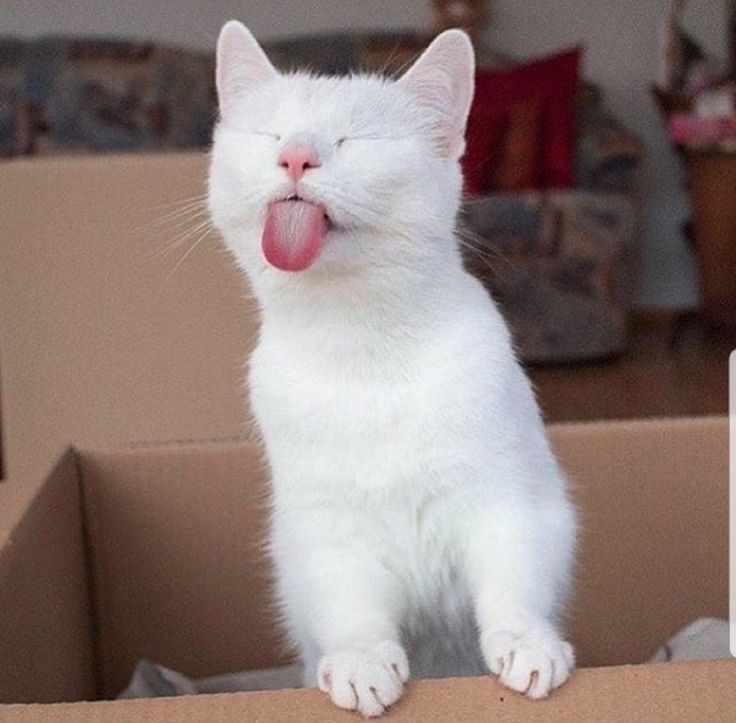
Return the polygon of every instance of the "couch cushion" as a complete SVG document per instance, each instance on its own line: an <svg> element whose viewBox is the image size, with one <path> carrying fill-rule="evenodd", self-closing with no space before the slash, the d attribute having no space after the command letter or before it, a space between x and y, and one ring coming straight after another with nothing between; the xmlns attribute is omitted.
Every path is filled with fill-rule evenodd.
<svg viewBox="0 0 736 723"><path fill-rule="evenodd" d="M525 164L521 177L534 188L567 188L573 184L575 157L575 97L577 89L580 49L576 48L559 54L502 70L480 70L476 76L476 91L468 125L467 148L463 163L466 180L466 191L470 194L494 190L512 190L502 182L506 174L495 175L498 165ZM517 148L520 135L525 141L521 146L525 151L514 158L509 155ZM533 118L535 114L542 121L521 123L524 119ZM537 154L527 153L528 147L537 147ZM508 145L508 137L513 137L518 143ZM520 124L526 131L526 137L519 133Z"/></svg>

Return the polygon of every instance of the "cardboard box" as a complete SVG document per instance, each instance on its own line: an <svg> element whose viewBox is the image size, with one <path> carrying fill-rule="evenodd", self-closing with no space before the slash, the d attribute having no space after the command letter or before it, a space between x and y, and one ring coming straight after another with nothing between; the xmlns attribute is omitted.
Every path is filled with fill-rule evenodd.
<svg viewBox="0 0 736 723"><path fill-rule="evenodd" d="M164 204L201 193L205 159L198 155L58 159L0 164L0 341L0 372L5 479L0 484L0 704L0 721L51 720L303 721L356 720L315 691L288 691L115 702L72 702L113 696L124 686L137 659L145 657L194 676L267 666L283 661L269 596L269 571L260 549L265 516L265 482L259 451L250 438L242 390L243 364L256 324L244 287L214 238L196 248L175 271L149 257L157 235L150 225ZM670 634L700 615L728 616L728 450L726 418L561 425L551 430L553 441L572 477L583 526L577 590L569 625L583 668L546 701L532 702L503 688L492 678L414 682L390 715L397 720L478 721L733 720L736 715L736 668L731 661L640 666Z"/></svg>

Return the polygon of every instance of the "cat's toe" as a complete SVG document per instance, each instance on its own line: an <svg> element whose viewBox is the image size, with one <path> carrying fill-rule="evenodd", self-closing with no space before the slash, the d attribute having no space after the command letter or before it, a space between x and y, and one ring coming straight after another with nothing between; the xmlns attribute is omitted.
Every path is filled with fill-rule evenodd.
<svg viewBox="0 0 736 723"><path fill-rule="evenodd" d="M320 688L325 692L329 694L334 704L341 708L349 710L355 710L358 704L357 693L354 684L351 679L351 668L342 663L338 660L335 664L327 664L324 669L320 671L319 677L320 681Z"/></svg>
<svg viewBox="0 0 736 723"><path fill-rule="evenodd" d="M408 658L402 646L392 641L385 641L372 647L373 654L387 667L394 671L401 682L408 681L410 674Z"/></svg>
<svg viewBox="0 0 736 723"><path fill-rule="evenodd" d="M547 696L551 690L552 674L552 663L549 657L541 650L532 646L517 645L512 652L510 664L506 666L500 675L501 682L508 687L535 699Z"/></svg>
<svg viewBox="0 0 736 723"><path fill-rule="evenodd" d="M482 646L484 657L491 672L496 675L500 675L503 671L512 661L512 654L517 636L510 632L503 631L484 636L482 640Z"/></svg>
<svg viewBox="0 0 736 723"><path fill-rule="evenodd" d="M321 660L318 670L318 683L321 690L329 694L333 702L339 707L350 710L357 710L366 717L376 717L384 713L386 709L400 698L403 692L403 684L408 678L409 673L406 655L401 647L393 643L385 643L366 649L346 650L326 656Z"/></svg>
<svg viewBox="0 0 736 723"><path fill-rule="evenodd" d="M371 717L382 714L386 708L394 703L400 698L403 691L403 684L393 672L388 670L382 665L375 663L367 663L359 670L355 680L355 684L359 703L358 708L362 714Z"/></svg>
<svg viewBox="0 0 736 723"><path fill-rule="evenodd" d="M571 645L556 636L546 635L542 636L532 634L519 636L502 630L485 637L483 641L483 650L489 669L498 676L502 684L533 699L544 698L554 689L566 682L574 665L574 655Z"/></svg>

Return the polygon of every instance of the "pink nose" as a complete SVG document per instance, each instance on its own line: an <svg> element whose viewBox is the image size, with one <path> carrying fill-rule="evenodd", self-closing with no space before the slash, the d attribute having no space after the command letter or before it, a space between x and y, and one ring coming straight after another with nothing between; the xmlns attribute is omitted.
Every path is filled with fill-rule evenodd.
<svg viewBox="0 0 736 723"><path fill-rule="evenodd" d="M280 154L278 160L278 164L286 170L289 177L295 184L309 168L315 168L320 166L319 158L316 151L312 146L300 143L287 146Z"/></svg>

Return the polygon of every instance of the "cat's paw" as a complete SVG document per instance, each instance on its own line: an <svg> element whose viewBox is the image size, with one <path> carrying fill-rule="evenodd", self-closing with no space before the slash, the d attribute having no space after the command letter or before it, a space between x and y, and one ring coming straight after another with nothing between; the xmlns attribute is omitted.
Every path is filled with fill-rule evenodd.
<svg viewBox="0 0 736 723"><path fill-rule="evenodd" d="M379 716L402 696L403 684L409 679L409 667L407 657L402 647L394 642L387 641L367 648L348 649L323 656L318 667L318 685L322 691L329 694L333 702L339 707L350 710L357 710L366 717Z"/></svg>
<svg viewBox="0 0 736 723"><path fill-rule="evenodd" d="M498 675L502 684L533 699L544 698L554 689L566 682L574 666L574 652L572 646L554 633L537 633L533 631L523 635L519 635L505 631L497 631L484 635L481 640L481 646L486 663L492 673Z"/></svg>

